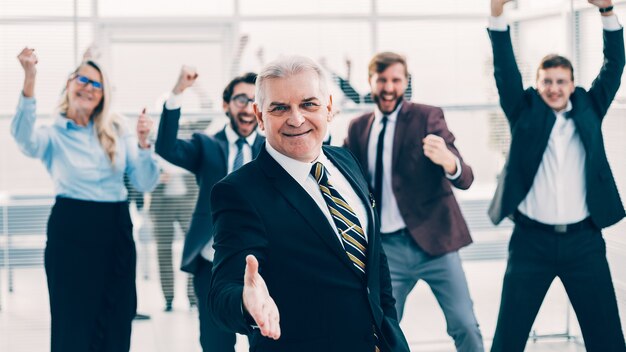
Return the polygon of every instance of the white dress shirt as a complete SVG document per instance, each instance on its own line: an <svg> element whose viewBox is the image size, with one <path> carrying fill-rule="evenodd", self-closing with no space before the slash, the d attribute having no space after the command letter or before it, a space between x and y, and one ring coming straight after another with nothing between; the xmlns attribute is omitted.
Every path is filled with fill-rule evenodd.
<svg viewBox="0 0 626 352"><path fill-rule="evenodd" d="M573 120L565 117L566 113L572 110L571 100L563 111L555 111L556 121L552 129L547 146L529 192L517 208L520 212L530 218L543 223L555 225L576 223L583 220L589 216L586 199L585 163L586 153L583 145ZM508 27L507 20L502 16L489 18L489 29L495 31L506 31ZM615 15L601 17L604 29L610 31L622 29Z"/></svg>
<svg viewBox="0 0 626 352"><path fill-rule="evenodd" d="M391 114L387 115L388 119L384 137L383 156L382 200L381 207L383 211L380 215L381 226L380 233L391 233L407 227L400 212L392 187L392 156L397 117L402 105L401 103ZM378 138L382 128L382 122L383 113L376 107L374 112L375 118L371 130L368 143L368 171L370 176L372 190L374 187L376 158ZM451 180L457 179L461 173L460 159L456 158L457 171L453 176L446 173L446 177ZM419 177L414 181L419 183Z"/></svg>
<svg viewBox="0 0 626 352"><path fill-rule="evenodd" d="M549 137L548 143L530 190L518 207L520 212L530 218L546 224L569 224L579 222L589 216L586 200L585 163L586 153L574 122L571 118L566 118L565 114L573 108L570 101L564 111L555 112L556 120Z"/></svg>
<svg viewBox="0 0 626 352"><path fill-rule="evenodd" d="M347 179L339 170L324 154L321 150L317 159L311 163L302 162L288 157L278 152L268 143L266 143L266 149L272 158L276 160L279 164L311 197L322 211L335 232L339 241L343 247L343 242L316 180L310 173L311 168L315 162L321 162L326 169L329 181L333 184L334 187L354 211L368 240L367 234L368 220L367 209Z"/></svg>
<svg viewBox="0 0 626 352"><path fill-rule="evenodd" d="M233 171L234 163L235 158L238 151L238 147L236 143L240 137L233 129L230 123L225 126L225 132L228 142L229 147L228 158L228 173L231 173ZM245 139L247 143L243 145L243 165L244 165L252 160L252 146L254 143L257 136L256 129L247 137Z"/></svg>

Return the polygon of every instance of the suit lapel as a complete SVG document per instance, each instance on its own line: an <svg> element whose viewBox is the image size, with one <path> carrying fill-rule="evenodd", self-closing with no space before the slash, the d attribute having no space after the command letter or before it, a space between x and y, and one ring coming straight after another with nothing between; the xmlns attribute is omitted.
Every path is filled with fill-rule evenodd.
<svg viewBox="0 0 626 352"><path fill-rule="evenodd" d="M263 145L264 145L265 139L264 137L258 134L258 131L257 134L253 144L251 148L252 152L252 157L253 161L258 155L261 150Z"/></svg>
<svg viewBox="0 0 626 352"><path fill-rule="evenodd" d="M372 112L368 118L367 117L366 125L361 136L359 136L359 145L363 147L361 147L361 155L358 156L361 161L364 170L369 170L369 161L368 154L369 144L369 140L371 137L371 132L374 120L375 120L375 114Z"/></svg>
<svg viewBox="0 0 626 352"><path fill-rule="evenodd" d="M224 159L224 165L226 165L226 167L227 173L229 168L228 163L228 153L229 149L228 142L225 131L225 129L223 129L215 135L215 140L217 141Z"/></svg>
<svg viewBox="0 0 626 352"><path fill-rule="evenodd" d="M410 116L408 113L410 102L404 101L400 110L398 113L396 122L393 145L392 156L392 174L396 167L399 160L399 154L401 150L402 145L404 141L408 125L410 120Z"/></svg>
<svg viewBox="0 0 626 352"><path fill-rule="evenodd" d="M360 275L349 259L333 228L329 223L326 217L314 201L309 195L269 154L264 148L262 148L257 159L276 191L289 202L295 211L298 212L305 221L330 249L333 253L339 257L342 262L353 270L356 275Z"/></svg>

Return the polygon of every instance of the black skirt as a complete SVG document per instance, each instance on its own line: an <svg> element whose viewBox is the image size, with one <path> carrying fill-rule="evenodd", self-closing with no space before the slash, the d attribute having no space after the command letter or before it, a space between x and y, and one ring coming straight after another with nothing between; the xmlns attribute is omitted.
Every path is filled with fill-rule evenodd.
<svg viewBox="0 0 626 352"><path fill-rule="evenodd" d="M49 292L51 316L51 352L128 351L130 347L131 325L136 312L136 288L135 284L136 256L135 247L132 235L132 225L127 202L101 202L85 201L58 197L48 220L47 241L45 252L45 267Z"/></svg>

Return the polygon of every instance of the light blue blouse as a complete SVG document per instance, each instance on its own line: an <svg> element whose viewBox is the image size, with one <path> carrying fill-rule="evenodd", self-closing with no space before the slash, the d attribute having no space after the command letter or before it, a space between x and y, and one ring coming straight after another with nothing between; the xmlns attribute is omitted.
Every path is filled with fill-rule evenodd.
<svg viewBox="0 0 626 352"><path fill-rule="evenodd" d="M12 121L11 132L22 152L27 156L41 159L53 179L55 195L63 197L90 201L113 202L126 200L128 193L123 181L124 173L128 174L131 183L139 192L151 192L158 183L159 173L157 162L152 151L138 148L137 138L127 130L122 130L117 141L115 162L113 166L97 138L93 122L85 126L79 126L73 121L61 115L57 117L52 125L35 128L36 112L36 98L27 98L20 94L17 111Z"/></svg>

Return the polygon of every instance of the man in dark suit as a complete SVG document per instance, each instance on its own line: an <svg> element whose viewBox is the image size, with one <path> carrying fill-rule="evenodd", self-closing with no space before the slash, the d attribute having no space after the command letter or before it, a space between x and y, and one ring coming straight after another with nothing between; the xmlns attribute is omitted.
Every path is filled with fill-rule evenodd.
<svg viewBox="0 0 626 352"><path fill-rule="evenodd" d="M483 351L482 336L478 326L458 250L472 242L467 226L451 188L467 189L473 181L472 169L463 160L454 144L454 137L447 127L442 110L437 107L408 102L402 98L407 85L408 72L405 58L395 53L385 52L374 55L369 65L369 80L376 107L374 112L362 115L351 122L345 144L359 160L369 178L381 219L381 236L383 245L387 254L398 315L402 317L406 298L420 278L430 286L446 317L448 334L453 338L458 351Z"/></svg>
<svg viewBox="0 0 626 352"><path fill-rule="evenodd" d="M194 286L197 297L200 323L200 341L204 352L234 351L235 334L221 330L215 324L207 309L207 299L211 278L213 253L211 246L212 242L213 226L211 215L210 193L213 186L230 172L237 169L254 158L260 151L264 138L256 133L257 123L252 108L254 97L254 84L256 80L256 74L250 73L234 78L225 88L223 94L223 109L231 122L222 130L213 136L209 136L203 133L195 133L190 140L177 139L182 93L194 83L198 75L192 68L184 66L170 98L166 101L161 118L156 145L156 152L166 160L193 173L199 186L199 195L184 244L181 270L194 274Z"/></svg>
<svg viewBox="0 0 626 352"><path fill-rule="evenodd" d="M550 54L542 60L537 71L536 88L523 89L522 78L515 60L508 26L501 14L506 0L492 0L489 33L493 48L495 77L501 105L511 127L512 138L507 162L499 178L498 186L489 211L492 220L496 225L505 217L511 217L515 224L509 247L508 265L504 279L500 309L492 350L510 352L523 351L531 328L545 295L555 277L560 278L576 313L588 351L626 351L613 285L606 257L606 248L600 229L616 223L624 217L624 209L608 163L603 143L601 124L619 87L625 62L623 30L612 10L611 0L588 0L600 9L604 30L604 64L589 90L575 86L572 65L565 57Z"/></svg>
<svg viewBox="0 0 626 352"><path fill-rule="evenodd" d="M322 69L310 59L302 57L287 57L269 64L259 75L257 82L257 100L254 106L260 128L265 131L268 142L255 160L215 185L211 196L215 233L215 263L209 305L218 323L230 330L250 334L251 351L283 351L292 352L325 351L373 351L397 352L410 350L397 322L387 262L379 237L378 223L366 181L354 156L342 148L321 146L332 114L332 102Z"/></svg>

